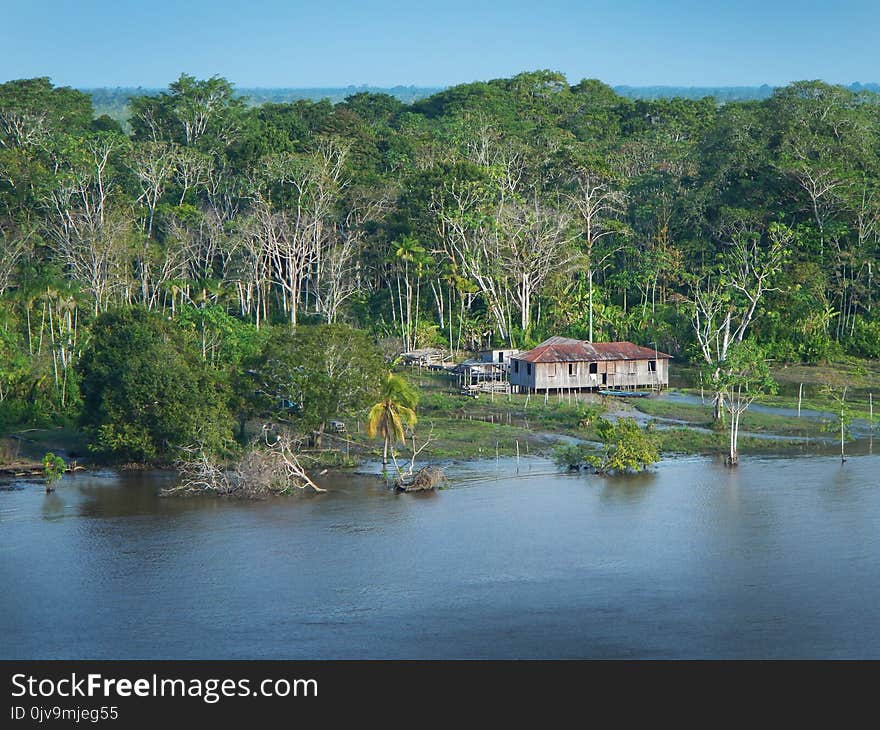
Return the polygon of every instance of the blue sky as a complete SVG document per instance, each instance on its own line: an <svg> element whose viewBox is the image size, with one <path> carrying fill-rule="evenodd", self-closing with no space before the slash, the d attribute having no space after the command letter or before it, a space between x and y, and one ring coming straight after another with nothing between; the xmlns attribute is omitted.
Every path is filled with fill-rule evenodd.
<svg viewBox="0 0 880 730"><path fill-rule="evenodd" d="M513 75L520 71L547 68L564 72L572 83L586 76L619 85L752 85L818 78L831 82L880 81L880 45L877 41L878 0L600 0L564 1L400 0L249 0L0 0L0 80L49 75L56 84L83 86L164 86L184 71L203 77L220 73L240 86L444 85Z"/></svg>

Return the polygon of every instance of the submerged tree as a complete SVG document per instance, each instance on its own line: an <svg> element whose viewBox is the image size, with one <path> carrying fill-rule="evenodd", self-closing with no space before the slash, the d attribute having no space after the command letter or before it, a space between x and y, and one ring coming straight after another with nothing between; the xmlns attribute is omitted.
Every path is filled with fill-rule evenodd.
<svg viewBox="0 0 880 730"><path fill-rule="evenodd" d="M738 439L741 417L757 397L763 394L776 392L776 383L771 377L768 365L763 353L750 341L736 344L729 352L723 366L718 372L717 381L722 403L728 415L729 446L727 460L728 466L736 466L738 462Z"/></svg>
<svg viewBox="0 0 880 730"><path fill-rule="evenodd" d="M823 389L823 394L831 400L834 405L831 419L827 424L829 431L839 432L841 464L846 461L845 442L850 434L850 427L855 416L855 412L846 400L848 386L844 386L840 391L832 386L828 386Z"/></svg>
<svg viewBox="0 0 880 730"><path fill-rule="evenodd" d="M48 493L54 491L56 482L63 476L66 466L64 459L56 455L52 452L47 452L44 456L42 461L46 491Z"/></svg>
<svg viewBox="0 0 880 730"><path fill-rule="evenodd" d="M596 421L596 432L602 444L601 452L597 454L593 446L586 444L562 444L556 448L554 457L557 464L575 470L585 467L594 469L598 474L606 475L616 473L633 472L641 472L658 461L660 457L657 437L647 428L641 428L633 418L620 418L614 421L599 416Z"/></svg>
<svg viewBox="0 0 880 730"><path fill-rule="evenodd" d="M416 425L417 417L414 409L418 401L417 391L401 376L389 373L382 386L381 401L375 404L370 410L367 421L367 433L370 438L381 437L383 441L383 468L387 467L389 450L396 443L405 443L405 427Z"/></svg>
<svg viewBox="0 0 880 730"><path fill-rule="evenodd" d="M641 428L633 418L620 418L615 422L600 417L597 421L596 431L603 444L602 453L588 457L587 461L601 474L628 472L640 472L657 462L660 457L658 444L655 435L646 429Z"/></svg>

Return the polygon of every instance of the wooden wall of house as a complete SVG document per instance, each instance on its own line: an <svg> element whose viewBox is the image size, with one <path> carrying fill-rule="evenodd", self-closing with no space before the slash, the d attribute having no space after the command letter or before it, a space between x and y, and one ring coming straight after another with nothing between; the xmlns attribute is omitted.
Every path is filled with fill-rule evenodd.
<svg viewBox="0 0 880 730"><path fill-rule="evenodd" d="M531 376L528 372L528 362L518 361L518 369L512 362L509 374L511 384L523 390L527 389L538 390L617 388L624 388L668 385L668 360L662 359L656 360L656 370L652 371L649 366L650 359L639 360L583 362L571 363L533 363Z"/></svg>

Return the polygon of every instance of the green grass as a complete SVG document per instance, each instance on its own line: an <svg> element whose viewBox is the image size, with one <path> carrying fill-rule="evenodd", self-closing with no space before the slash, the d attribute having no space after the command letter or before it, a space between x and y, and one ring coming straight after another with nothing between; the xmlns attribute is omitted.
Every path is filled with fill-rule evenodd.
<svg viewBox="0 0 880 730"><path fill-rule="evenodd" d="M857 412L856 417L867 419L869 415L869 393L874 393L874 401L880 401L880 361L848 359L827 364L776 364L770 369L779 386L780 394L764 396L758 401L764 405L782 408L796 409L798 404L798 390L803 383L803 390L801 406L803 410L830 411L834 409L834 403L822 390L829 385L839 393L844 386L848 387L847 401ZM691 365L680 365L675 370L676 381L687 383L698 383L698 369ZM680 387L682 392L700 396L700 389L691 385ZM880 415L880 402L875 402L875 414ZM704 395L711 396L707 388Z"/></svg>
<svg viewBox="0 0 880 730"><path fill-rule="evenodd" d="M782 415L750 410L743 415L741 422L741 431L774 434L785 436L817 436L826 433L825 421L813 418ZM711 406L707 406L656 399L642 399L633 406L640 411L657 418L680 420L697 426L713 427L713 414ZM723 424L718 430L723 430Z"/></svg>
<svg viewBox="0 0 880 730"><path fill-rule="evenodd" d="M538 432L530 431L521 426L516 426L498 422L493 423L467 417L453 417L422 414L416 430L416 445L420 447L430 435L431 442L421 455L421 459L430 458L442 459L494 457L497 453L502 456L515 456L518 441L521 455L546 453L552 442ZM369 440L364 432L349 434L352 453L374 458L381 457L383 443L377 439ZM404 446L397 444L396 451L405 459L411 454L411 443Z"/></svg>
<svg viewBox="0 0 880 730"><path fill-rule="evenodd" d="M711 454L726 453L728 448L728 434L724 432L709 432L684 427L680 428L659 429L655 432L659 440L661 452L667 454ZM807 451L809 447L808 442L794 441L782 439L761 439L741 435L738 440L738 449L740 453Z"/></svg>
<svg viewBox="0 0 880 730"><path fill-rule="evenodd" d="M434 423L435 441L422 454L436 458L494 456L497 441L501 455L513 453L515 439L520 439L521 453L525 453L524 442L529 444L529 453L549 453L553 435L565 435L587 440L596 440L593 427L579 428L581 407L552 395L545 401L543 396L527 398L520 394L488 396L482 394L478 400L453 393L454 385L444 374L426 372L407 376L419 386L422 397L418 410L420 419L419 434L423 438L430 422ZM658 419L682 420L682 427L656 430L662 452L682 454L726 453L729 435L723 426L712 428L713 415L711 406L670 401L659 398L645 398L626 402L611 401L611 407L624 416L630 407ZM824 423L816 419L748 411L743 417L741 431L784 436L818 437L827 435ZM807 450L810 444L785 439L757 438L741 435L738 443L741 453Z"/></svg>
<svg viewBox="0 0 880 730"><path fill-rule="evenodd" d="M658 418L679 420L698 425L708 426L712 420L712 411L711 407L673 401L664 400L657 398L641 398L632 404L634 408L643 413Z"/></svg>

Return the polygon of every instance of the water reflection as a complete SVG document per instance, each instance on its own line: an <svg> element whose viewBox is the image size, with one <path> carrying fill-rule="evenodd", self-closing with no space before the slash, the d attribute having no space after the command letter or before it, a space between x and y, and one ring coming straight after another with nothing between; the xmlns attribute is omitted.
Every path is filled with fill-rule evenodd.
<svg viewBox="0 0 880 730"><path fill-rule="evenodd" d="M652 471L639 474L630 474L611 477L594 477L601 485L601 502L606 503L621 502L631 504L639 503L648 495L650 487L656 482L657 474Z"/></svg>
<svg viewBox="0 0 880 730"><path fill-rule="evenodd" d="M46 493L42 503L42 515L45 520L56 520L64 517L65 511L65 505L64 501L59 494L56 492Z"/></svg>
<svg viewBox="0 0 880 730"><path fill-rule="evenodd" d="M650 473L613 479L584 474L564 475L544 459L504 459L452 465L450 487L433 493L400 494L387 490L376 476L342 472L324 477L331 493L255 502L158 498L168 474L80 475L63 479L55 494L46 495L38 483L0 492L0 581L19 590L0 593L0 615L5 616L1 658L78 657L112 658L577 657L705 657L720 656L877 657L880 653L880 494L876 479L878 456L852 456L843 467L837 458L815 456L795 459L745 457L737 469L727 469L720 460L693 458L666 461Z"/></svg>

